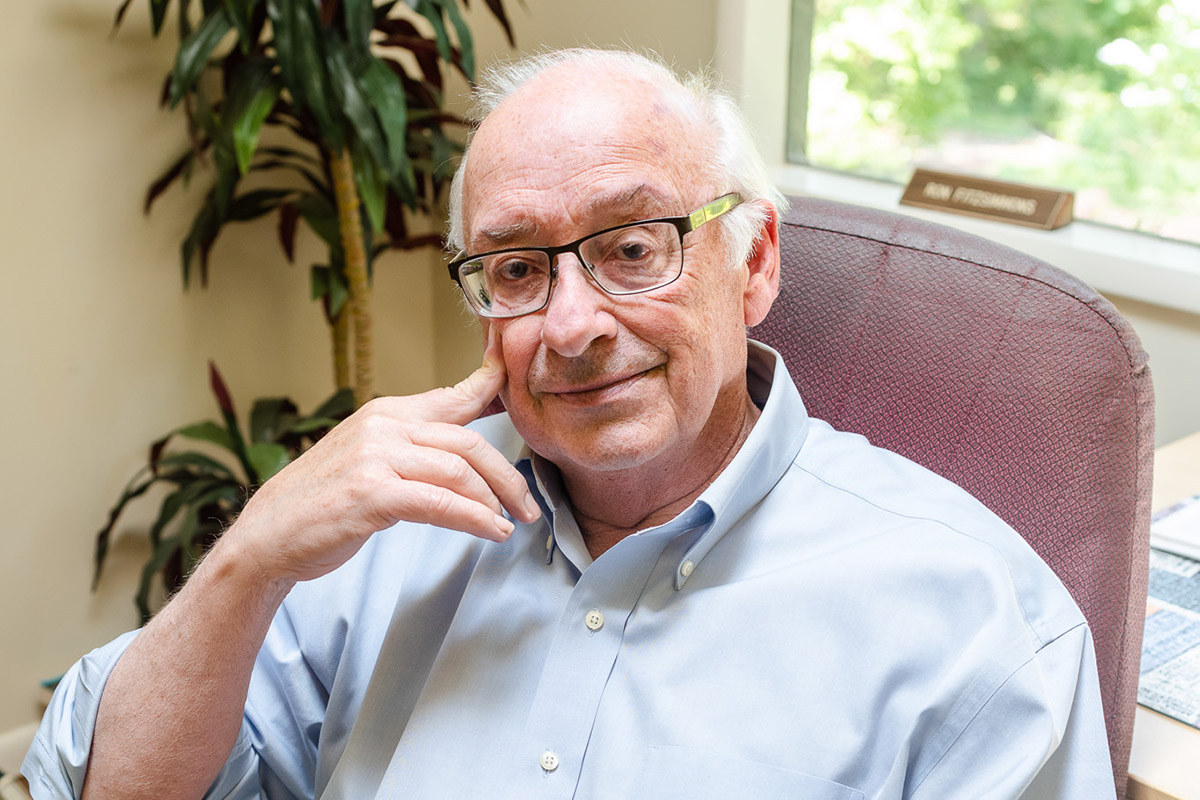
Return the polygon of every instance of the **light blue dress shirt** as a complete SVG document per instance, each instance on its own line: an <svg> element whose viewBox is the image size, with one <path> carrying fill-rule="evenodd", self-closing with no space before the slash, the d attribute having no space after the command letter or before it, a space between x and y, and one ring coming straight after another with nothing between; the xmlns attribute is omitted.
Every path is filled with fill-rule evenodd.
<svg viewBox="0 0 1200 800"><path fill-rule="evenodd" d="M476 423L525 473L545 513L500 545L429 526L403 524L377 535L342 569L294 588L276 617L254 669L241 736L209 796L215 798L507 798L516 799L801 798L805 800L1037 798L1099 800L1115 797L1090 632L1063 586L1018 535L960 489L896 455L809 418L780 358L768 348L751 344L749 380L763 414L729 467L674 521L625 538L594 562L588 554L554 466L529 455L504 415ZM97 705L108 673L133 634L128 634L73 666L56 694L24 768L38 799L77 796L82 784Z"/></svg>

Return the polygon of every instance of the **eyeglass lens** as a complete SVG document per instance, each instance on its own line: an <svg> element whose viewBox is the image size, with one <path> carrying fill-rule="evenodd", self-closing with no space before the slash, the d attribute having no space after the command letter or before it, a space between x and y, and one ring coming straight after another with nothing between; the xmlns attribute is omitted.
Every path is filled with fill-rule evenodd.
<svg viewBox="0 0 1200 800"><path fill-rule="evenodd" d="M631 226L594 235L578 243L578 253L597 284L610 294L628 294L648 291L674 281L682 270L682 249L679 231L673 223L655 222ZM459 275L468 297L481 313L498 317L515 316L541 309L549 295L552 279L550 257L541 250L517 250L486 255L460 265Z"/></svg>

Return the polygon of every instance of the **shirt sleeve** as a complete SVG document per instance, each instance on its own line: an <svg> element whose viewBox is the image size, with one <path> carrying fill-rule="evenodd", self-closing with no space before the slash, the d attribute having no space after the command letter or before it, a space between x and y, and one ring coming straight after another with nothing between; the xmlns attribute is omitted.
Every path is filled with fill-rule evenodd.
<svg viewBox="0 0 1200 800"><path fill-rule="evenodd" d="M969 796L983 800L1115 800L1115 789L1091 636L1088 626L1080 624L1045 645L993 694L938 761L910 795L913 800Z"/></svg>
<svg viewBox="0 0 1200 800"><path fill-rule="evenodd" d="M115 665L137 634L134 630L85 656L66 673L57 687L20 770L30 783L30 791L35 800L61 800L65 798L79 798L82 792L94 733L96 717L104 687ZM244 718L241 731L229 758L206 795L209 800L254 800L265 797L286 798L293 796L280 784L279 777L262 765L253 743L258 734L248 717ZM263 783L270 783L276 791L264 794ZM275 635L277 644L286 631Z"/></svg>

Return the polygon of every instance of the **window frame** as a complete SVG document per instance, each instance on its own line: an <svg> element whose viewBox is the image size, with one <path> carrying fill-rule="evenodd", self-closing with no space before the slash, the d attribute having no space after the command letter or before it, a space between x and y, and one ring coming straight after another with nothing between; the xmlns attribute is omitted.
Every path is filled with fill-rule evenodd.
<svg viewBox="0 0 1200 800"><path fill-rule="evenodd" d="M717 65L757 137L772 177L785 194L812 195L859 205L881 208L947 225L1002 243L1054 264L1106 294L1111 294L1200 315L1200 247L1189 243L1077 220L1058 230L1045 231L899 205L904 186L801 164L788 163L787 129L789 92L806 106L809 53L791 53L792 32L811 32L811 12L815 0L717 0ZM809 13L793 15L793 3Z"/></svg>

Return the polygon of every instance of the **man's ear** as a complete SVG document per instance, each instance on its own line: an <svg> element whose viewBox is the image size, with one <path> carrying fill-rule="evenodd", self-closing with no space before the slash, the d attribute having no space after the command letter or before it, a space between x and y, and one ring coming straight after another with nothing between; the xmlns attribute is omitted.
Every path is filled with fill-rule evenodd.
<svg viewBox="0 0 1200 800"><path fill-rule="evenodd" d="M743 302L746 327L752 327L760 323L766 316L778 293L780 273L780 256L778 236L778 214L773 204L763 202L760 206L767 215L746 263L748 273Z"/></svg>

